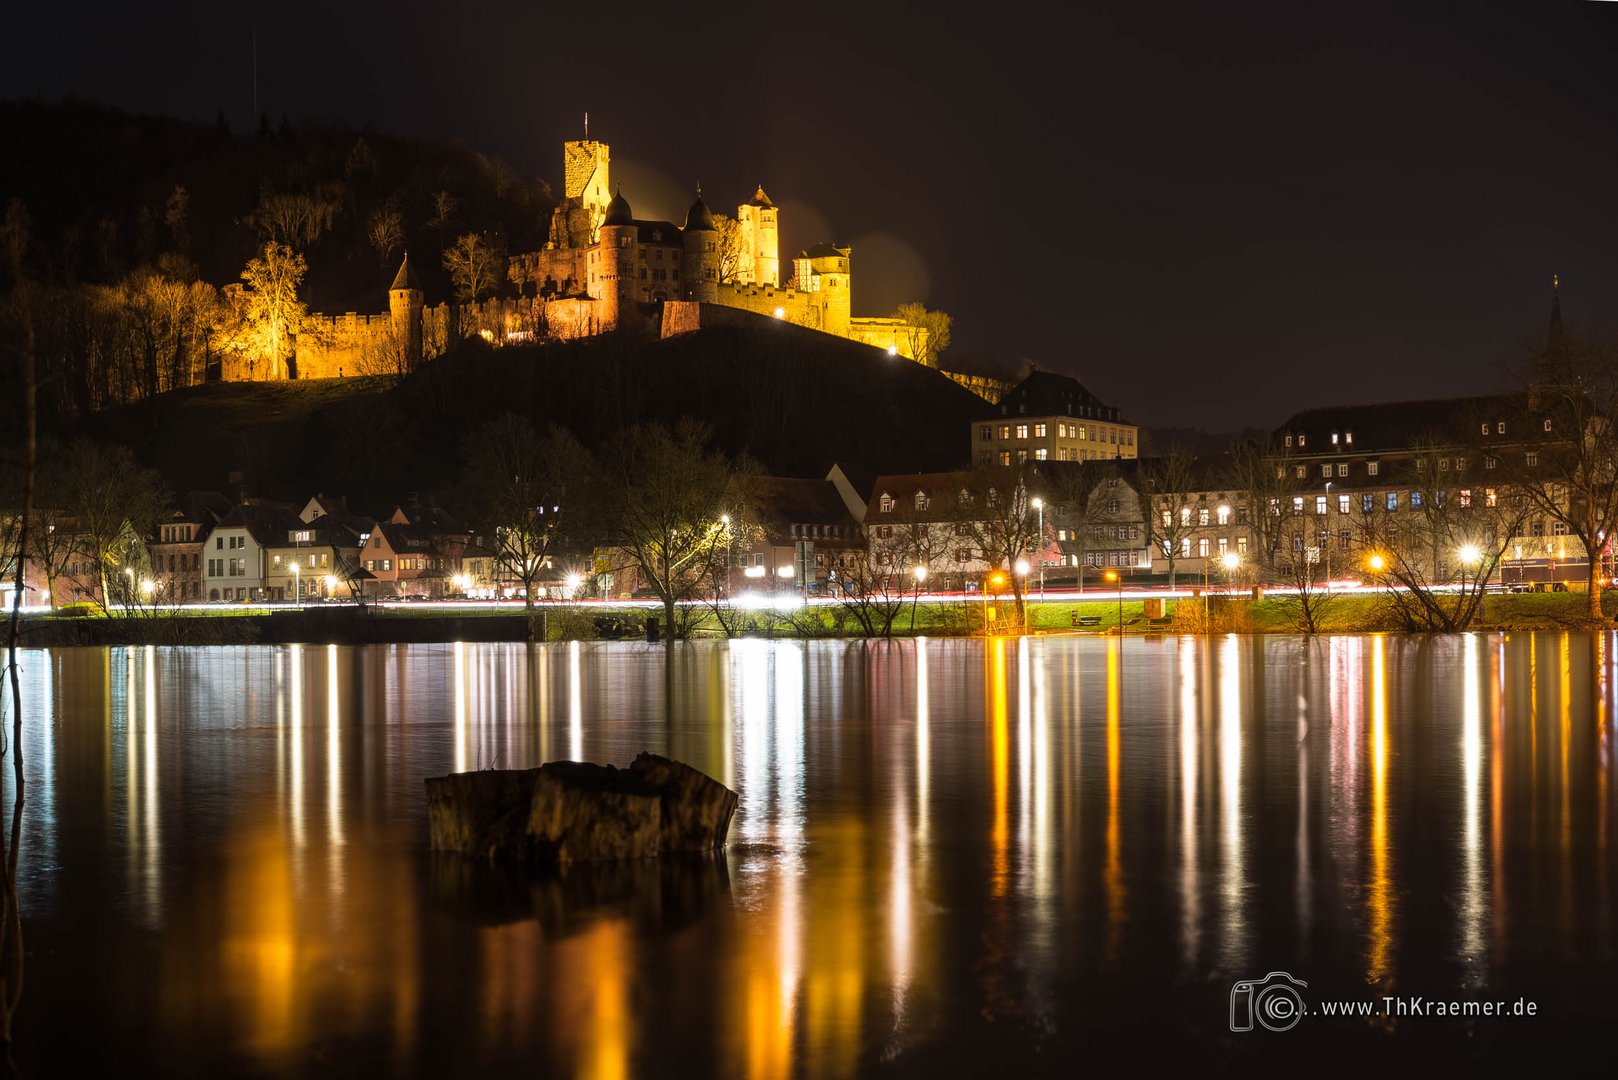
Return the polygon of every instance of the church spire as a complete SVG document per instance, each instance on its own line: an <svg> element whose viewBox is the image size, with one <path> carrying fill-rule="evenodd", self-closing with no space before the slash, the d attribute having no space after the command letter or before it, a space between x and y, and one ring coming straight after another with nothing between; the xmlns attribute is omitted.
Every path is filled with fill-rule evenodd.
<svg viewBox="0 0 1618 1080"><path fill-rule="evenodd" d="M1553 294L1546 341L1546 359L1552 363L1564 363L1568 358L1568 344L1559 299L1559 276L1553 274Z"/></svg>

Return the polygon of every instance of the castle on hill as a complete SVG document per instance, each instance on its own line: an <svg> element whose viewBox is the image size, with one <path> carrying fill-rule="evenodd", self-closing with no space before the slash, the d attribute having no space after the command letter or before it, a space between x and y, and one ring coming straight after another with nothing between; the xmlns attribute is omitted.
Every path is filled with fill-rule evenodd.
<svg viewBox="0 0 1618 1080"><path fill-rule="evenodd" d="M477 335L496 345L580 338L613 331L634 320L655 325L664 337L714 324L768 318L853 340L911 360L925 353L926 331L898 319L853 315L851 247L822 243L800 251L788 262L791 275L783 284L779 242L779 210L760 184L750 200L737 206L738 242L722 251L721 232L699 189L682 222L636 218L626 194L611 187L609 146L600 140L584 139L564 144L564 193L553 211L545 248L510 257L508 296L466 304L428 305L407 253L391 285L387 314L312 315L298 337L291 371L261 371L250 357L226 365L225 379L249 381L401 372L448 349L456 338ZM986 391L967 377L951 376L983 395Z"/></svg>

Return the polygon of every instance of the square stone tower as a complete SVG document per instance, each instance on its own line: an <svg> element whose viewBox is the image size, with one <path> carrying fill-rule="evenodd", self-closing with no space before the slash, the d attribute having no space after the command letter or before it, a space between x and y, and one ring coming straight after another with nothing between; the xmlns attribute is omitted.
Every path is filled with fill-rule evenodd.
<svg viewBox="0 0 1618 1080"><path fill-rule="evenodd" d="M760 184L753 199L737 208L742 238L742 249L736 276L739 284L780 287L780 276L777 209Z"/></svg>
<svg viewBox="0 0 1618 1080"><path fill-rule="evenodd" d="M609 181L609 149L607 143L587 139L565 142L564 147L564 197L576 200L589 213L591 243L596 242L599 236L599 229L612 196Z"/></svg>

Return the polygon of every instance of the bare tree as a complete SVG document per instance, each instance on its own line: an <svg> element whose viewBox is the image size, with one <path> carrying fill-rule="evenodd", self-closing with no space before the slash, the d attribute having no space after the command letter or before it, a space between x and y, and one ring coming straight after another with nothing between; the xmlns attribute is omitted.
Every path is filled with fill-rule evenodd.
<svg viewBox="0 0 1618 1080"><path fill-rule="evenodd" d="M50 489L73 521L82 545L81 552L95 567L102 608L110 606L109 570L117 578L118 592L131 602L136 597L147 559L144 537L153 529L170 499L158 473L140 466L128 448L78 441L51 463L48 478Z"/></svg>
<svg viewBox="0 0 1618 1080"><path fill-rule="evenodd" d="M491 243L475 233L461 235L452 246L443 253L443 265L450 275L458 298L463 301L474 302L489 294L505 279L506 258L500 245Z"/></svg>
<svg viewBox="0 0 1618 1080"><path fill-rule="evenodd" d="M6 660L13 726L10 738L0 749L0 759L8 755L12 758L14 799L9 836L0 832L0 864L4 870L0 885L0 1048L8 1074L17 1074L12 1054L12 1022L22 994L25 956L17 871L26 789L24 765L23 707L17 659L21 636L21 609L26 581L25 567L33 507L37 450L36 365L31 282L24 266L29 237L29 220L22 202L10 200L0 230L0 248L9 282L5 305L18 326L17 347L5 349L16 354L20 369L22 443L22 499L16 523L13 602L8 620Z"/></svg>
<svg viewBox="0 0 1618 1080"><path fill-rule="evenodd" d="M711 214L715 231L718 280L720 284L734 284L741 266L743 254L743 235L741 225L736 219L720 213Z"/></svg>
<svg viewBox="0 0 1618 1080"><path fill-rule="evenodd" d="M1191 496L1197 489L1196 461L1189 455L1177 450L1172 450L1165 455L1146 464L1141 472L1149 509L1148 518L1151 535L1169 566L1169 587L1175 588L1178 561L1183 558L1188 540L1199 526Z"/></svg>
<svg viewBox="0 0 1618 1080"><path fill-rule="evenodd" d="M930 311L920 301L900 304L894 316L905 323L908 342L912 358L919 363L929 367L937 367L940 354L949 346L951 339L952 317L942 311Z"/></svg>
<svg viewBox="0 0 1618 1080"><path fill-rule="evenodd" d="M247 222L267 244L280 244L300 252L313 245L332 226L338 204L309 194L280 194L264 192L258 206L247 217Z"/></svg>
<svg viewBox="0 0 1618 1080"><path fill-rule="evenodd" d="M1579 336L1564 330L1557 310L1546 343L1535 350L1526 414L1506 420L1505 438L1489 451L1536 511L1565 529L1587 554L1587 617L1601 621L1602 556L1618 524L1618 395L1618 349L1612 341L1591 331Z"/></svg>
<svg viewBox="0 0 1618 1080"><path fill-rule="evenodd" d="M1504 487L1497 471L1483 468L1486 459L1472 447L1427 441L1415 450L1406 491L1363 495L1353 524L1360 563L1372 578L1390 587L1389 600L1395 615L1407 629L1457 631L1466 629L1481 613L1487 584L1535 503L1520 488Z"/></svg>
<svg viewBox="0 0 1618 1080"><path fill-rule="evenodd" d="M1010 580L1017 623L1025 622L1026 574L1018 572L1018 565L1043 546L1039 531L1039 516L1032 505L1029 483L1034 475L1032 462L1008 466L981 466L966 474L963 490L957 496L958 513L975 548L990 566L1003 569Z"/></svg>
<svg viewBox="0 0 1618 1080"><path fill-rule="evenodd" d="M525 418L509 413L484 424L468 438L463 451L462 493L472 520L494 555L494 563L502 575L523 585L528 609L533 609L539 579L563 547L566 529L578 511L578 503L586 497L587 454L568 431L554 427L542 438Z"/></svg>
<svg viewBox="0 0 1618 1080"><path fill-rule="evenodd" d="M370 216L367 227L367 236L371 245L378 255L380 262L385 265L391 261L395 253L402 249L404 242L403 216L393 207L383 207L374 211Z"/></svg>
<svg viewBox="0 0 1618 1080"><path fill-rule="evenodd" d="M1254 565L1254 577L1259 580L1274 576L1291 577L1291 556L1286 550L1291 538L1286 525L1294 496L1304 489L1306 478L1299 475L1300 469L1289 448L1279 451L1254 442L1244 442L1234 448L1224 462L1225 482L1236 491L1240 501L1237 511L1239 523L1246 525L1253 535L1254 545L1249 557Z"/></svg>
<svg viewBox="0 0 1618 1080"><path fill-rule="evenodd" d="M699 422L686 418L672 430L656 424L628 429L612 441L592 497L600 512L601 533L663 603L669 639L681 632L676 609L707 590L717 555L729 541L723 516L745 514L753 499L749 479L754 470L746 461L734 469L722 454L709 448L711 430Z"/></svg>
<svg viewBox="0 0 1618 1080"><path fill-rule="evenodd" d="M1303 634L1319 633L1321 618L1337 597L1329 591L1326 570L1326 547L1332 539L1329 530L1324 530L1319 516L1293 512L1288 508L1275 531L1279 541L1277 554L1272 562L1272 573L1291 589L1281 597L1296 626Z"/></svg>

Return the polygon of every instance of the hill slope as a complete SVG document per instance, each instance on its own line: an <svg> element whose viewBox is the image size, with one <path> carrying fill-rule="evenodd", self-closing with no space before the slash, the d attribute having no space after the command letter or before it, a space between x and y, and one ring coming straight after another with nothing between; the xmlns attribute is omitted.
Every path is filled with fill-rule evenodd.
<svg viewBox="0 0 1618 1080"><path fill-rule="evenodd" d="M352 495L363 502L392 500L405 492L435 493L450 506L466 435L504 411L528 416L538 428L558 423L595 449L629 425L694 416L713 426L716 443L731 454L747 452L775 475L822 476L834 462L872 473L952 468L965 463L969 421L984 402L936 372L852 342L782 326L718 327L662 341L640 342L614 337L526 348L489 349L475 342L428 364L398 384L368 378L297 383L212 385L165 395L88 418L77 430L96 439L128 445L178 490L225 487L230 470L246 470L253 490L267 496L297 497L319 491Z"/></svg>

